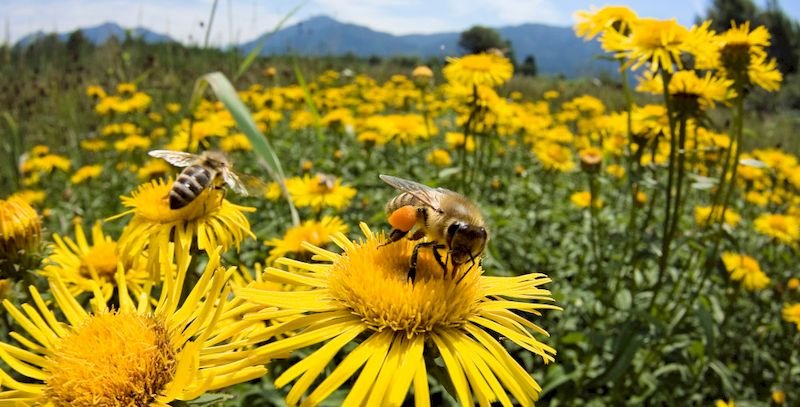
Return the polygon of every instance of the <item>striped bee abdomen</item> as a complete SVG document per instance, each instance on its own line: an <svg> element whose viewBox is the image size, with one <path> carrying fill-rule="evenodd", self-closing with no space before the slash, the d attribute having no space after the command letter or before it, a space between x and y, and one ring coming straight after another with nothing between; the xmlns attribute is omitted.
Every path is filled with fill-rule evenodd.
<svg viewBox="0 0 800 407"><path fill-rule="evenodd" d="M405 192L398 195L387 203L385 210L387 214L391 214L396 210L402 207L410 205L416 207L424 205L421 201L410 193Z"/></svg>
<svg viewBox="0 0 800 407"><path fill-rule="evenodd" d="M213 178L208 169L198 165L193 165L184 169L174 182L169 193L169 198L170 208L174 210L179 209L184 207L194 200L201 192L209 186Z"/></svg>

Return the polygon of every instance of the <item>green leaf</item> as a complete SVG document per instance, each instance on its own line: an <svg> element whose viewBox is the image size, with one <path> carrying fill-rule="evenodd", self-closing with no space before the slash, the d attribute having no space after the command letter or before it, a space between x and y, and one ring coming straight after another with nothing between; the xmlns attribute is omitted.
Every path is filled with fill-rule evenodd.
<svg viewBox="0 0 800 407"><path fill-rule="evenodd" d="M301 8L305 5L306 1L303 1L287 13L275 26L272 31L264 35L260 42L251 50L242 62L233 77L234 81L238 80L246 71L259 55L265 46L268 39L275 33L280 30L287 21Z"/></svg>
<svg viewBox="0 0 800 407"><path fill-rule="evenodd" d="M617 309L622 310L627 310L631 308L632 300L631 292L626 289L620 289L615 296L614 302Z"/></svg>
<svg viewBox="0 0 800 407"><path fill-rule="evenodd" d="M722 384L723 390L722 394L736 394L737 389L733 387L732 378L732 372L723 363L718 360L715 360L709 363L709 367L718 375L720 379Z"/></svg>
<svg viewBox="0 0 800 407"><path fill-rule="evenodd" d="M262 166L266 169L270 176L280 187L288 203L293 223L299 225L299 217L285 184L285 178L279 158L265 136L261 133L251 115L249 110L240 99L235 89L225 75L219 72L214 72L202 76L197 82L192 98L192 106L199 104L199 100L205 88L204 84L210 85L217 97L231 114L242 132L247 136Z"/></svg>
<svg viewBox="0 0 800 407"><path fill-rule="evenodd" d="M185 402L187 405L194 406L207 406L216 405L235 398L236 396L231 394L223 393L207 393L193 400Z"/></svg>
<svg viewBox="0 0 800 407"><path fill-rule="evenodd" d="M313 123L317 137L320 142L324 142L324 135L322 131L321 121L319 112L315 105L309 88L296 60L294 62L294 71L299 84L303 91L303 94L306 105L312 115Z"/></svg>

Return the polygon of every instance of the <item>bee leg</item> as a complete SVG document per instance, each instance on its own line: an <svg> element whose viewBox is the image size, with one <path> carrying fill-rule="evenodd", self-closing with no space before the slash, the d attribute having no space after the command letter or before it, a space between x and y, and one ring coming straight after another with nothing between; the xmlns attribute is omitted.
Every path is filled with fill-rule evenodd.
<svg viewBox="0 0 800 407"><path fill-rule="evenodd" d="M471 261L470 265L462 274L459 278L455 285L457 285L461 282L466 275L474 266L476 262L475 258L471 253L470 256ZM455 275L455 270L454 272L454 277Z"/></svg>
<svg viewBox="0 0 800 407"><path fill-rule="evenodd" d="M440 252L439 254L439 249L445 248L447 246L441 244L437 244L432 247L433 254L434 258L441 267L443 271L445 276L446 276L448 272L446 264L446 260L444 263L443 261Z"/></svg>
<svg viewBox="0 0 800 407"><path fill-rule="evenodd" d="M413 249L410 261L410 265L407 276L409 280L413 283L415 279L417 269L417 265L418 253L419 249L425 247L434 247L438 242L432 241L425 242L419 243Z"/></svg>
<svg viewBox="0 0 800 407"><path fill-rule="evenodd" d="M426 233L425 230L421 229L419 229L411 236L407 239L414 241L420 240L421 238L425 237Z"/></svg>
<svg viewBox="0 0 800 407"><path fill-rule="evenodd" d="M378 246L379 248L395 242L401 239L407 235L408 231L404 231L397 229L393 229L390 233L389 237L388 237L387 241Z"/></svg>

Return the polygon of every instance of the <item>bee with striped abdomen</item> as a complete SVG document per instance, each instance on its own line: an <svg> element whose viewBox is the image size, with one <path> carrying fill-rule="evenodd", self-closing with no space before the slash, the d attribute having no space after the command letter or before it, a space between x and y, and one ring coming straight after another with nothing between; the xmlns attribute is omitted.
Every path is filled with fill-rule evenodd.
<svg viewBox="0 0 800 407"><path fill-rule="evenodd" d="M448 276L448 263L453 263L452 274L454 278L459 266L470 261L474 264L476 258L482 254L488 240L488 235L483 218L479 209L473 202L461 194L442 188L432 188L416 182L386 175L380 175L380 179L402 192L388 202L385 208L389 222L393 228L385 245L395 242L410 234L409 239L418 240L426 236L429 240L415 245L410 261L408 278L413 281L416 275L418 249L428 247L432 249L434 257ZM446 258L442 260L439 249L446 249Z"/></svg>
<svg viewBox="0 0 800 407"><path fill-rule="evenodd" d="M184 169L178 176L174 182L168 196L170 208L174 210L185 207L195 199L207 188L215 188L226 184L234 191L243 195L248 195L248 191L238 176L232 169L231 161L222 153L217 151L206 151L198 155L185 152L166 150L154 150L149 152L150 156L163 159L172 165Z"/></svg>

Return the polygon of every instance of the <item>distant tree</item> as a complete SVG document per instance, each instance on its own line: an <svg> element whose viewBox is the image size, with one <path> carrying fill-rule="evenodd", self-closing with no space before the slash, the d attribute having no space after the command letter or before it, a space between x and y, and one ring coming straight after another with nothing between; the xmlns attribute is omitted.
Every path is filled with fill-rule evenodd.
<svg viewBox="0 0 800 407"><path fill-rule="evenodd" d="M459 39L458 44L466 53L481 53L493 48L502 50L510 45L508 41L504 40L497 31L491 28L476 25L461 33Z"/></svg>
<svg viewBox="0 0 800 407"><path fill-rule="evenodd" d="M84 51L90 46L82 30L79 29L74 31L69 34L67 39L66 46L67 53L73 61L79 60Z"/></svg>
<svg viewBox="0 0 800 407"><path fill-rule="evenodd" d="M713 0L706 12L705 18L712 21L711 27L718 32L726 31L731 25L731 21L735 21L738 24L753 20L758 13L758 8L752 0Z"/></svg>
<svg viewBox="0 0 800 407"><path fill-rule="evenodd" d="M769 55L775 58L780 69L783 74L790 74L798 71L798 64L800 64L800 27L797 22L791 20L780 7L777 0L770 0L767 4L767 9L761 14L760 19L771 34L771 44L768 50Z"/></svg>
<svg viewBox="0 0 800 407"><path fill-rule="evenodd" d="M525 76L534 77L538 74L538 70L537 65L535 59L533 55L529 55L525 57L525 58L520 68L520 73Z"/></svg>

